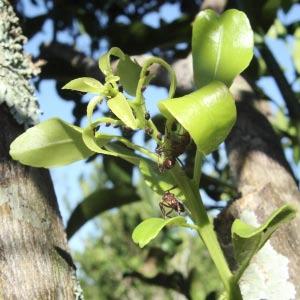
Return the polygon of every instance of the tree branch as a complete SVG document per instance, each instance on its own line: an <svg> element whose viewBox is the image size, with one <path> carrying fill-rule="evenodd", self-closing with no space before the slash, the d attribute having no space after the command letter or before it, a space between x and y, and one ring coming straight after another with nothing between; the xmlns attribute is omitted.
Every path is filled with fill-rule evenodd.
<svg viewBox="0 0 300 300"><path fill-rule="evenodd" d="M134 271L130 272L128 272L123 275L125 277L131 277L136 278L148 284L150 284L162 287L167 289L171 289L176 291L186 296L187 299L191 299L191 296L189 291L190 287L190 284L188 280L181 273L176 271L170 274L160 273L153 277L147 277L145 276L141 273Z"/></svg>
<svg viewBox="0 0 300 300"><path fill-rule="evenodd" d="M259 50L262 56L265 61L269 71L274 78L281 93L286 103L287 108L290 116L294 121L300 122L300 103L292 89L280 67L273 54L270 50L266 43L259 46Z"/></svg>

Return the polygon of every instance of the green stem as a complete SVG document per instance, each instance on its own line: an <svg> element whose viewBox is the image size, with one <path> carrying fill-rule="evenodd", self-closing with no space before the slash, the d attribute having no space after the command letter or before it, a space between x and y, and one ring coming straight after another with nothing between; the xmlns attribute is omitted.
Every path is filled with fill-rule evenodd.
<svg viewBox="0 0 300 300"><path fill-rule="evenodd" d="M201 176L201 170L203 159L203 155L197 148L196 153L194 165L193 176L193 180L195 184L196 185L198 186L200 182Z"/></svg>
<svg viewBox="0 0 300 300"><path fill-rule="evenodd" d="M231 298L228 299L233 300L237 300L242 299L240 293L238 285L234 279L233 275L230 270L218 240L212 224L210 221L198 190L198 184L190 181L186 176L184 172L180 167L176 165L171 171L172 176L185 195L186 201L185 203L188 209L190 210L193 221L197 225L198 229L198 233L201 238L206 246L215 265L217 269L221 279L228 294Z"/></svg>
<svg viewBox="0 0 300 300"><path fill-rule="evenodd" d="M170 65L163 60L159 58L154 57L149 59L143 64L138 83L136 91L136 96L135 100L130 103L130 104L134 111L136 116L136 119L141 121L144 120L144 124L140 124L140 127L148 128L148 132L153 132L149 135L158 143L160 143L158 136L159 132L156 127L152 120L145 120L146 109L145 100L143 95L143 91L144 87L148 84L149 75L148 74L148 69L151 65L156 63L164 67L169 73L171 78L170 79L171 84L169 91L169 98L173 97L175 92L176 86L176 76L174 71Z"/></svg>
<svg viewBox="0 0 300 300"><path fill-rule="evenodd" d="M142 93L148 79L148 74L147 76L148 69L151 65L156 63L162 66L169 72L170 76L170 81L171 83L169 91L169 98L171 98L174 96L176 87L176 76L174 71L171 66L162 59L155 57L153 57L149 59L143 64L142 69L140 74L140 78L137 86L136 95L136 101L142 103L140 104L144 104L142 102L144 99Z"/></svg>
<svg viewBox="0 0 300 300"><path fill-rule="evenodd" d="M108 117L102 117L98 118L89 124L94 128L95 128L100 125L103 124L111 123L109 124L113 125L120 126L123 124L122 121L118 120Z"/></svg>
<svg viewBox="0 0 300 300"><path fill-rule="evenodd" d="M129 148L133 150L135 150L146 155L150 158L152 159L156 159L157 156L153 153L147 149L141 146L135 144L131 142L127 139L123 137L116 136L116 139L121 142Z"/></svg>

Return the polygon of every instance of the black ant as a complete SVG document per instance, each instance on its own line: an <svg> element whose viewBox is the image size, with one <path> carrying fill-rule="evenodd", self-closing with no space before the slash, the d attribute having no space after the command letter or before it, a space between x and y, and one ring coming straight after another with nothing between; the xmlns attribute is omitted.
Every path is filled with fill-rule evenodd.
<svg viewBox="0 0 300 300"><path fill-rule="evenodd" d="M167 170L171 169L175 164L179 156L185 152L187 146L189 145L190 141L190 136L188 132L185 132L181 134L174 132L171 134L167 134L165 141L159 146L157 146L156 150L155 150L159 157L159 158L162 162L158 164L159 171L162 173Z"/></svg>
<svg viewBox="0 0 300 300"><path fill-rule="evenodd" d="M160 209L164 217L164 218L169 217L170 217L170 214L174 211L179 215L184 212L185 212L185 208L183 204L176 198L175 194L171 193L170 190L174 189L174 187L168 190L169 191L164 192L162 199L159 204ZM171 210L170 209L167 213L165 208L170 208Z"/></svg>

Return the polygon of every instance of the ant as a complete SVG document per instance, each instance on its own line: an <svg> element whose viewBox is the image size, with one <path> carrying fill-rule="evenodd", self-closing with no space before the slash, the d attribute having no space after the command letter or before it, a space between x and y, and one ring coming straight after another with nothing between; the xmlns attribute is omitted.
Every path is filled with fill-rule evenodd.
<svg viewBox="0 0 300 300"><path fill-rule="evenodd" d="M157 146L156 150L155 150L162 162L158 164L159 171L162 173L165 171L170 169L175 165L176 161L180 155L184 153L187 146L189 145L190 141L190 136L188 132L185 132L181 134L179 133L174 132L171 134L167 134L165 141L159 146ZM176 126L175 129L176 131Z"/></svg>
<svg viewBox="0 0 300 300"><path fill-rule="evenodd" d="M184 212L185 212L185 208L183 204L176 198L175 194L174 194L169 191L175 188L175 187L172 188L164 192L162 199L159 204L160 209L164 217L164 218L169 217L170 217L170 214L174 211L179 215ZM167 213L165 208L172 208Z"/></svg>

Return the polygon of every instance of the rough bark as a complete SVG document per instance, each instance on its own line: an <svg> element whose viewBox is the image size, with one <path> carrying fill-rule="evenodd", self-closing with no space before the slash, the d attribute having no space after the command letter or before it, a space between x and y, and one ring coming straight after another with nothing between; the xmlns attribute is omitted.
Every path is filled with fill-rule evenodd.
<svg viewBox="0 0 300 300"><path fill-rule="evenodd" d="M240 78L235 84L234 93L237 99L238 117L237 122L228 139L226 144L231 171L242 197L237 199L221 213L215 223L224 250L232 268L235 268L231 243L230 232L231 224L235 218L240 218L249 223L262 224L273 211L286 203L291 203L299 209L300 195L297 185L283 153L282 148L271 126L265 117L255 109L253 105L256 97L248 84ZM241 286L244 299L260 299L259 297L270 299L300 299L300 259L299 255L300 251L300 218L298 213L296 218L288 224L281 227L273 236L268 244L261 249L254 259L241 281ZM253 278L259 278L260 282L259 287Z"/></svg>
<svg viewBox="0 0 300 300"><path fill-rule="evenodd" d="M68 251L66 238L51 180L48 171L44 169L30 168L19 164L11 160L9 156L9 145L24 129L24 125L17 124L17 122L29 125L34 122L37 111L33 97L33 90L28 84L28 79L33 72L31 62L22 54L22 46L24 39L18 26L18 22L7 0L0 0L0 153L0 299L76 299L76 282L74 265Z"/></svg>

